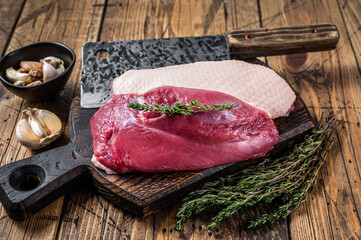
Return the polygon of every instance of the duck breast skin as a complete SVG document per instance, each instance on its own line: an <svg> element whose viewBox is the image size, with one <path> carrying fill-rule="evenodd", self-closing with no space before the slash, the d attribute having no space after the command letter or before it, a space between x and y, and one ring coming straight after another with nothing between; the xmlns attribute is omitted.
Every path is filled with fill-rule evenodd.
<svg viewBox="0 0 361 240"><path fill-rule="evenodd" d="M135 70L129 70L117 78L112 82L112 95L131 93L142 94L153 88L167 85L179 87L184 87L218 91L231 95L268 112L272 118L287 116L292 109L296 96L286 81L282 78L272 69L263 65L250 63L238 60L226 60L222 61L209 61L163 67L162 68Z"/></svg>

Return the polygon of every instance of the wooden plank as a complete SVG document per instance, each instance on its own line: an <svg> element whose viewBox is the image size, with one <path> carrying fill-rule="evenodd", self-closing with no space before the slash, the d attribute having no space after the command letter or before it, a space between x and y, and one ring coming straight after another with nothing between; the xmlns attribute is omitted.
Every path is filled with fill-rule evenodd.
<svg viewBox="0 0 361 240"><path fill-rule="evenodd" d="M352 50L354 52L357 62L359 70L361 67L361 14L360 16L361 8L361 1L359 0L349 0L347 1L338 1L339 6L341 13L346 29L345 33L346 33L349 38Z"/></svg>
<svg viewBox="0 0 361 240"><path fill-rule="evenodd" d="M27 107L33 107L44 108L54 112L59 116L64 124L63 131L63 136L53 144L45 149L50 149L54 147L66 144L69 140L67 128L67 118L71 101L74 96L75 85L79 84L80 68L80 50L83 42L93 40L97 37L102 16L104 1L95 0L91 2L87 1L44 1L28 0L24 6L21 14L6 52L12 51L22 46L39 41L56 41L64 43L73 49L78 56L77 62L74 68L73 73L65 88L56 99L41 103L33 103L25 101L7 92L2 96L0 109L4 124L1 126L0 131L2 146L1 157L1 165L29 156L33 155L40 152L29 151L18 143L14 135L14 129L21 110ZM0 228L4 230L0 235L10 239L29 238L33 237L36 238L51 239L56 238L62 212L63 198L61 198L52 204L27 221L21 222L14 222L7 217L2 206L0 212Z"/></svg>
<svg viewBox="0 0 361 240"><path fill-rule="evenodd" d="M1 56L3 55L10 40L12 33L21 11L25 0L13 0L15 1L0 0L0 17L1 21L0 32L0 52Z"/></svg>
<svg viewBox="0 0 361 240"><path fill-rule="evenodd" d="M212 34L222 34L227 30L243 27L259 27L257 1L162 1L128 1L108 1L99 41L121 40L151 38L155 38ZM217 228L212 231L206 231L206 224L209 220L210 212L187 222L183 233L176 232L172 229L176 221L175 217L179 204L175 204L161 210L156 214L142 219L120 209L92 192L84 191L69 194L69 199L66 204L59 234L60 237L70 237L79 238L83 236L90 238L120 238L143 239L195 239L253 237L264 234L271 234L264 237L288 237L287 227L282 233L273 230L279 230L281 226L285 226L286 222L280 222L275 225L267 226L256 231L245 231L243 226L240 222L241 217L252 212L248 209L243 211L224 222Z"/></svg>
<svg viewBox="0 0 361 240"><path fill-rule="evenodd" d="M1 21L0 32L0 53L2 57L10 40L13 30L23 6L24 0L9 1L5 0L0 0L0 17ZM2 134L0 138L0 159L3 159L5 154L4 154L7 149L13 149L13 147L9 145L10 139L11 134L12 134L10 130L14 128L14 120L18 114L18 109L14 109L10 106L4 103L3 99L9 99L12 94L6 90L6 88L2 85L0 85L0 94L2 106L2 114L0 114L0 132L3 133L7 132L7 134ZM12 221L9 221L2 207L0 209L0 227L5 230L0 232L0 239L4 239L7 237L12 226ZM10 158L11 159L15 159L14 151Z"/></svg>
<svg viewBox="0 0 361 240"><path fill-rule="evenodd" d="M354 39L359 30L352 34L346 31L345 22L340 11L340 5L343 12L353 19L354 6L360 3L354 0L350 6L347 0L344 4L349 7L347 14L340 3L334 0L302 1L281 1L260 1L261 13L264 26L274 26L307 23L321 23L330 22L336 24L340 32L341 37L337 50L323 53L302 54L267 58L270 65L291 82L294 88L299 92L315 119L319 119L323 112L333 111L335 112L342 111L341 124L335 145L328 158L321 175L321 181L300 210L292 214L290 225L290 234L293 239L304 239L359 238L360 220L360 204L361 199L360 182L361 147L359 143L361 139L361 134L359 126L360 118L360 98L361 90L359 86L360 73L355 50L350 43L350 39L355 43Z"/></svg>

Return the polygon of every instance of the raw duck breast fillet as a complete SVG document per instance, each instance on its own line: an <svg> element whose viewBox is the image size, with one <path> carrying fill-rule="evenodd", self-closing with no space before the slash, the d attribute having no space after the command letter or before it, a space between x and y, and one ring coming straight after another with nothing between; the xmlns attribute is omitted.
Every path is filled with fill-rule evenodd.
<svg viewBox="0 0 361 240"><path fill-rule="evenodd" d="M153 89L143 94L122 94L114 96L110 102L100 108L90 120L94 154L92 160L95 166L104 169L108 173L124 173L128 171L155 172L163 172L189 170L198 170L220 165L264 156L278 141L278 132L273 121L265 112L234 97L220 92L205 90L166 86ZM137 111L127 107L128 103L135 102L152 104L157 103L171 105L176 102L188 103L195 98L202 103L209 104L234 103L239 105L230 111L211 111L199 113L192 115L180 115L168 116L164 114Z"/></svg>
<svg viewBox="0 0 361 240"><path fill-rule="evenodd" d="M218 91L231 95L267 111L273 119L282 116L287 116L292 109L296 96L285 80L279 76L276 72L269 68L258 64L254 64L236 60L226 60L224 61L210 61L164 67L154 69L130 70L114 80L112 84L112 95L131 93L142 94L153 88L167 85L179 87L185 87Z"/></svg>

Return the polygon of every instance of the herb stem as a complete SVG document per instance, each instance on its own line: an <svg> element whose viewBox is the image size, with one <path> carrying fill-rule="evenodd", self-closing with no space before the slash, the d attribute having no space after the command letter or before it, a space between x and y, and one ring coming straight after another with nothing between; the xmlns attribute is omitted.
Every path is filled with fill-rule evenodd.
<svg viewBox="0 0 361 240"><path fill-rule="evenodd" d="M337 124L336 116L330 114L320 120L319 124L315 127L310 135L306 136L303 142L295 146L293 150L287 155L272 159L266 158L259 163L230 175L222 177L215 181L204 184L202 188L190 193L183 200L183 204L178 211L177 216L179 219L174 227L175 230L182 231L182 223L186 222L192 215L196 215L208 208L216 206L222 208L212 219L206 229L213 229L219 222L233 214L243 207L249 207L261 202L272 203L276 198L281 204L276 209L268 212L249 222L248 228L254 228L260 225L273 222L287 217L291 212L296 210L307 198L307 193L312 190L316 183L318 174L325 161L327 154L331 148L334 141L333 135L335 131Z"/></svg>
<svg viewBox="0 0 361 240"><path fill-rule="evenodd" d="M221 111L225 110L229 111L238 106L236 103L211 104L209 105L201 103L196 99L191 99L191 101L187 104L179 102L175 102L172 106L166 105L161 105L156 102L154 106L146 103L143 104L134 102L128 104L128 107L139 111L148 112L159 113L163 113L169 116L180 114L185 115L191 115L197 113L211 111Z"/></svg>

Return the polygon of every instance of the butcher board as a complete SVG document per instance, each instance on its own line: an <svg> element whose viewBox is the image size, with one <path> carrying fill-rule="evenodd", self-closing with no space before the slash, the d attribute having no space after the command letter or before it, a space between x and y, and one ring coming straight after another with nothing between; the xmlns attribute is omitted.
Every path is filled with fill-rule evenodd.
<svg viewBox="0 0 361 240"><path fill-rule="evenodd" d="M96 168L90 161L92 154L92 139L90 133L90 119L98 108L81 108L80 99L76 97L71 108L69 118L69 132L71 139L70 144L18 161L6 165L0 168L0 199L9 216L15 220L23 220L29 217L71 189L84 177L89 177L98 191L118 206L133 213L144 216L151 214L181 198L190 191L197 188L204 182L255 163L260 159L246 161L219 166L199 171L188 171L150 174L135 172L118 175L108 175L103 171ZM83 53L83 80L86 81L86 77L99 76L104 78L104 84L109 84L118 72L124 71L121 66L131 67L130 62L146 62L147 54L140 56L125 54L133 51L122 52L125 48L123 42L108 42L104 43L90 43L85 46ZM270 154L274 154L278 152L287 150L294 142L302 138L314 125L306 108L301 99L297 97L294 110L289 117L275 119L275 123L280 133L279 141ZM209 44L197 51L191 51L184 49L178 54L169 59L177 60L174 64L208 60L222 60L231 58L225 51L214 52L220 50L215 46L211 48ZM148 63L153 67L161 66L160 59L167 60L172 51L165 52L160 50L166 48L166 44L157 47L163 57L156 58L152 55ZM119 58L116 54L109 53L110 58L102 59L96 58L96 52L103 49L110 51L116 50L124 59ZM128 62L125 66L118 62L124 60ZM149 47L148 50L152 50L156 55L155 49ZM183 48L188 45L178 45ZM143 68L137 64L136 68ZM257 59L252 61L260 63ZM147 46L143 42L141 46Z"/></svg>

